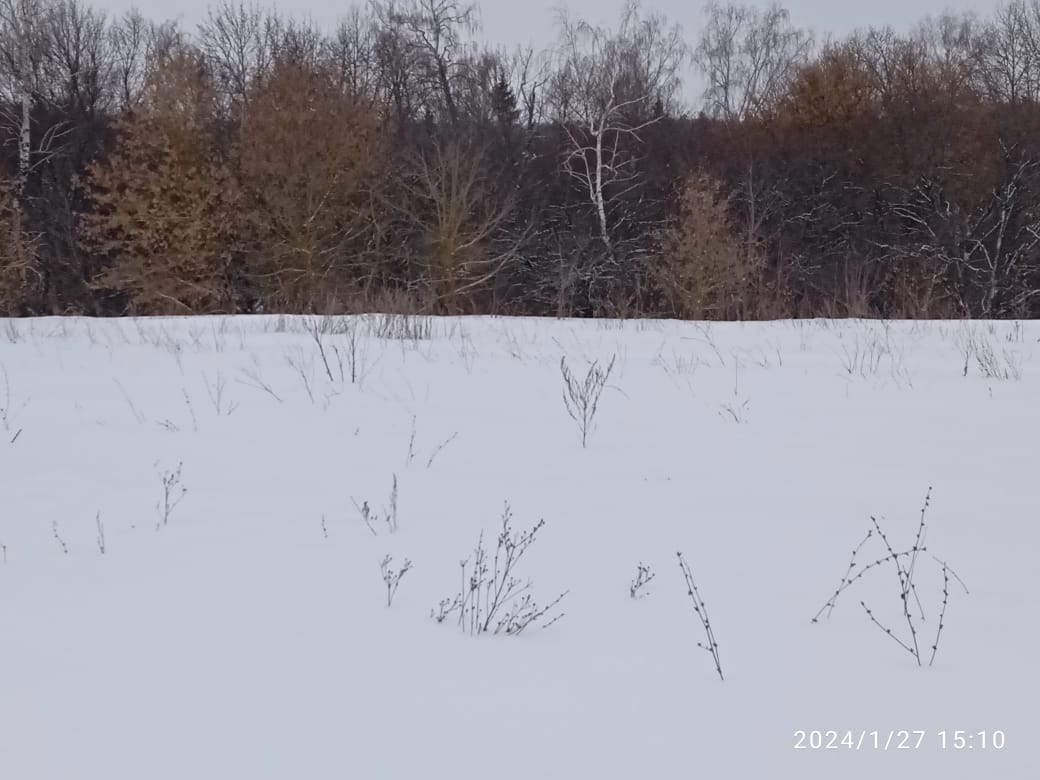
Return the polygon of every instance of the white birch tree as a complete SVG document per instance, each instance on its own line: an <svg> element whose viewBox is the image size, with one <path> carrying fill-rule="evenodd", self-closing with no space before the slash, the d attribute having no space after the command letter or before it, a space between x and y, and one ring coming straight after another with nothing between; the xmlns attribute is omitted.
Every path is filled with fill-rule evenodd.
<svg viewBox="0 0 1040 780"><path fill-rule="evenodd" d="M679 70L688 53L679 26L671 26L659 15L643 16L637 2L629 2L623 9L617 30L609 31L561 14L557 66L549 85L549 109L552 119L566 135L567 147L562 163L564 173L572 179L594 212L598 239L611 262L616 260L615 232L630 215L614 207L640 183L637 155L630 151L641 143L640 132L661 119L674 102L679 86Z"/></svg>

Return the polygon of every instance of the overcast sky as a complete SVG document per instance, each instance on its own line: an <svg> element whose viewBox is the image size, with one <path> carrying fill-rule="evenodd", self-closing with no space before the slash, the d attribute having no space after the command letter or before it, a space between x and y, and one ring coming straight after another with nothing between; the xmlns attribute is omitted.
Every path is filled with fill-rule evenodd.
<svg viewBox="0 0 1040 780"><path fill-rule="evenodd" d="M839 37L858 28L889 25L899 30L906 30L929 15L936 16L947 10L958 11L975 10L980 16L988 16L1005 0L787 0L781 3L790 11L793 24L813 30L819 40L831 35ZM483 30L477 36L484 44L512 49L519 45L533 45L537 50L550 46L556 39L555 21L559 10L565 8L569 14L609 28L615 25L625 0L478 0ZM179 18L184 28L192 30L206 16L208 7L219 4L219 0L177 0L176 4L161 0L86 0L116 16L134 6L152 20ZM261 6L270 7L297 18L308 17L322 28L330 29L353 3L349 0L259 0ZM642 0L644 10L660 12L682 27L687 43L695 45L708 0ZM686 108L699 109L703 87L700 77L691 63L682 75L683 84L681 98ZM736 0L742 4L767 7L773 0Z"/></svg>
<svg viewBox="0 0 1040 780"><path fill-rule="evenodd" d="M810 27L818 33L842 34L856 28L871 25L889 25L904 30L925 16L938 14L945 10L968 10L973 8L981 14L988 15L1002 0L842 0L788 0L783 3L791 12L793 21L800 26ZM529 43L542 48L554 39L554 10L565 6L572 14L609 27L617 18L623 0L482 0L479 4L484 28L481 38L489 43L512 46ZM150 18L161 19L180 17L187 27L192 27L205 16L212 0L178 0L174 3L157 0L92 0L94 5L118 14L134 5ZM270 5L288 14L310 17L321 26L331 26L351 3L332 0L296 0L272 3L262 0L261 5ZM644 8L662 12L683 27L688 40L695 41L704 4L701 0L643 0ZM745 0L745 4L767 6L771 0Z"/></svg>

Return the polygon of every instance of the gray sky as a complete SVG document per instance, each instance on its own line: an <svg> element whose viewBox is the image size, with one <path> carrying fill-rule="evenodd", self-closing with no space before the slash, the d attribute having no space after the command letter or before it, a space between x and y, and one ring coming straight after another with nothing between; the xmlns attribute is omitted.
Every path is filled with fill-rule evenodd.
<svg viewBox="0 0 1040 780"><path fill-rule="evenodd" d="M813 30L819 40L831 35L839 37L857 28L889 25L899 30L906 30L929 15L938 15L947 10L960 11L974 10L981 16L987 17L1005 0L780 0L790 12L793 24ZM559 9L566 8L571 15L608 28L615 26L624 0L478 0L483 29L477 36L482 43L512 49L519 45L532 45L537 49L548 48L556 39L555 21ZM185 28L191 29L205 17L214 0L179 0L174 4L160 0L87 0L115 15L135 6L149 18L157 20L179 18ZM352 4L351 0L259 0L261 5L271 7L298 18L308 17L323 28L331 28ZM643 10L660 12L682 27L686 41L694 46L699 34L705 0L643 0ZM703 86L691 63L683 75L682 101L689 109L696 110L700 105ZM743 4L767 7L773 0L735 0Z"/></svg>
<svg viewBox="0 0 1040 780"><path fill-rule="evenodd" d="M858 27L887 24L904 30L925 16L938 14L945 10L974 10L987 16L1002 0L786 0L783 4L789 9L795 24L811 28L819 34L830 33L840 35ZM542 48L554 39L554 10L565 5L572 14L605 26L612 26L624 0L480 0L484 29L481 38L489 43L512 46L529 43ZM158 19L180 17L186 26L192 26L204 17L211 0L179 0L175 4L158 0L93 0L94 4L116 14L136 5L147 17ZM644 8L662 12L683 27L687 39L692 42L696 39L704 3L700 0L643 0ZM309 16L322 26L331 26L350 2L331 0L297 0L269 3L262 0L262 5L270 4L286 13L297 16ZM771 0L745 0L748 4L767 6Z"/></svg>

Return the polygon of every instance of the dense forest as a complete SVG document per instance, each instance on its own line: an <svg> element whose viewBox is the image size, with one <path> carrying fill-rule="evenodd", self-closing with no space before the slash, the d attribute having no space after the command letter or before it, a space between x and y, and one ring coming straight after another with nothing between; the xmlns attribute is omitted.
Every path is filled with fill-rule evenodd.
<svg viewBox="0 0 1040 780"><path fill-rule="evenodd" d="M948 15L923 20L908 32L872 27L840 39L821 40L781 8L710 4L696 30L683 30L646 8L632 3L609 30L561 14L547 50L500 50L480 41L479 9L463 0L377 0L347 12L335 29L323 30L263 7L225 2L193 30L133 12L114 19L78 0L0 0L0 315L369 311L746 319L803 316L952 317L1032 317L1040 315L1040 0L1012 0L990 16Z"/></svg>

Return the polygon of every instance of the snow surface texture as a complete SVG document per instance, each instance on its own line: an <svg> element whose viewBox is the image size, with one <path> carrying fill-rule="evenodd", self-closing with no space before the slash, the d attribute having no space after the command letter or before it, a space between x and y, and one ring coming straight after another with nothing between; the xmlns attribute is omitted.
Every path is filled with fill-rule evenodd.
<svg viewBox="0 0 1040 780"><path fill-rule="evenodd" d="M373 317L342 320L264 317L102 321L58 319L0 321L0 475L0 776L12 780L298 778L503 780L677 778L1035 778L1038 698L1036 600L1040 326L1014 323L789 322L764 325ZM506 501L518 532L546 520L518 573L541 605L567 590L558 623L517 635L468 635L453 616L438 624L429 612L460 589L460 567L482 532L492 551ZM829 618L810 620L830 597L875 515L897 551L912 547L928 486L934 488L915 576L923 665L867 618L861 600L902 640L909 639L895 567L879 566L840 595ZM586 447L562 400L561 356L577 377L616 356ZM682 550L710 615L726 680L720 682L675 557ZM798 731L872 732L860 749L796 750ZM947 561L970 591L951 578L945 622L934 665L928 665L942 599L943 572L932 556ZM953 750L954 732L1003 731L1005 747ZM413 561L388 609L380 561ZM897 730L926 732L917 749L873 749ZM656 574L641 599L628 592L641 562ZM859 554L860 566L885 554L876 537ZM384 521L396 477L397 531Z"/></svg>

